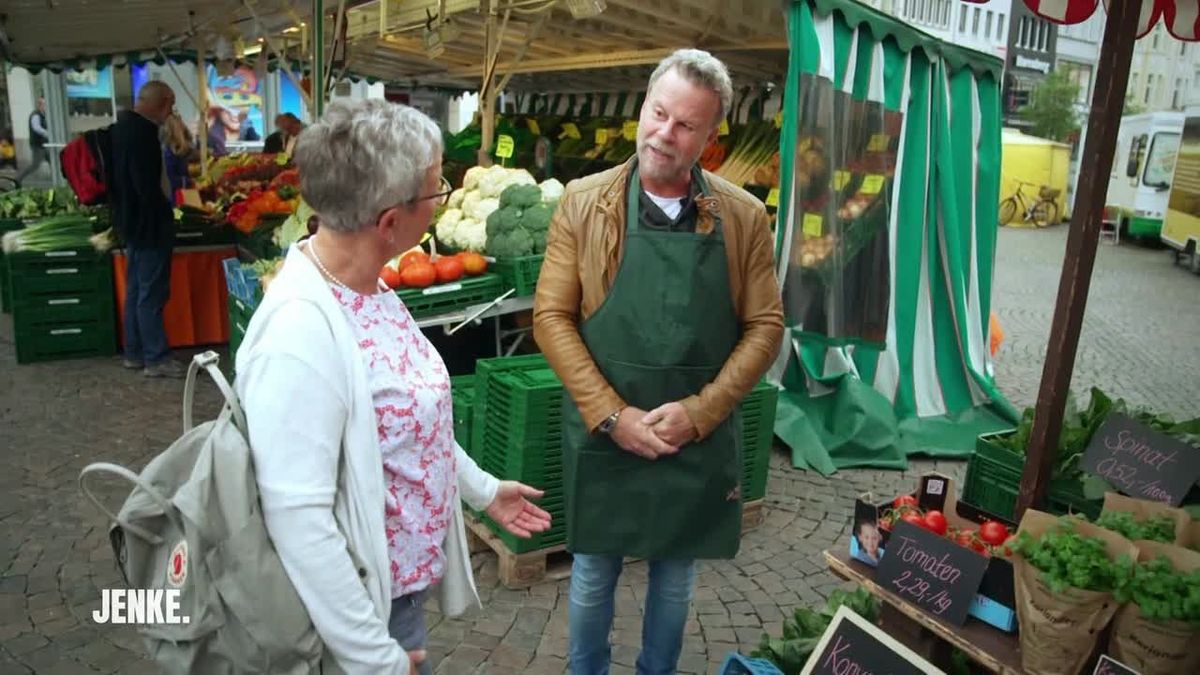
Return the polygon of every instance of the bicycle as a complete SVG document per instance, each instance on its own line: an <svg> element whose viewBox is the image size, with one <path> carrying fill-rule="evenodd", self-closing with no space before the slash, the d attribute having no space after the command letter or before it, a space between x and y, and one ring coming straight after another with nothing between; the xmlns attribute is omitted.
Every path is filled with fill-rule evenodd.
<svg viewBox="0 0 1200 675"><path fill-rule="evenodd" d="M1017 180L1018 187L1015 193L1001 202L999 210L999 216L1000 224L1005 225L1011 223L1019 212L1023 214L1023 221L1031 222L1038 227L1044 227L1058 222L1058 208L1056 200L1061 190L1044 185L1040 186L1037 201L1031 200L1023 193L1023 186L1033 186L1037 184Z"/></svg>

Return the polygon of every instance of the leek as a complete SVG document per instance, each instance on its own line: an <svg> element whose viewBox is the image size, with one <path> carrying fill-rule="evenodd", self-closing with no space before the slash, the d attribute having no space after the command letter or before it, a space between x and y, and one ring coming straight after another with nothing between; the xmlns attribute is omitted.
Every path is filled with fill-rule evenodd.
<svg viewBox="0 0 1200 675"><path fill-rule="evenodd" d="M100 250L108 250L99 246L105 245L103 239L92 241L94 217L80 214L69 214L45 218L22 229L6 233L3 237L2 247L6 254L25 251L36 252L43 252L92 246Z"/></svg>

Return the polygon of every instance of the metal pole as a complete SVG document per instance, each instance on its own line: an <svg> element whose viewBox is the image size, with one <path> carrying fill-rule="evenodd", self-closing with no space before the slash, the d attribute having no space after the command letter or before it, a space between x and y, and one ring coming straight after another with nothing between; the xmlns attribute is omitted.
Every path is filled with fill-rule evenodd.
<svg viewBox="0 0 1200 675"><path fill-rule="evenodd" d="M310 75L310 81L313 121L319 120L323 113L324 105L324 23L323 0L313 0L313 30L312 71Z"/></svg>
<svg viewBox="0 0 1200 675"><path fill-rule="evenodd" d="M1097 86L1093 97L1083 164L1078 184L1077 208L1072 217L1045 363L1015 514L1018 520L1027 508L1039 505L1044 499L1057 453L1064 408L1070 385L1095 258L1101 221L1123 108L1135 38L1134 33L1143 0L1111 0L1096 75Z"/></svg>
<svg viewBox="0 0 1200 675"><path fill-rule="evenodd" d="M196 65L198 77L199 107L199 113L201 124L199 131L201 171L201 177L208 178L208 135L209 123L207 70L206 66L204 42L198 43Z"/></svg>

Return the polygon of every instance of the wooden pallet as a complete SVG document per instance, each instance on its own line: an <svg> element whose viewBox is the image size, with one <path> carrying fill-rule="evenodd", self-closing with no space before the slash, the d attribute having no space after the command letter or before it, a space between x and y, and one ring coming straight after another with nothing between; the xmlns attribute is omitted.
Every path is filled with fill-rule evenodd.
<svg viewBox="0 0 1200 675"><path fill-rule="evenodd" d="M509 589L520 589L535 585L546 580L560 580L570 577L572 557L564 544L524 553L514 553L507 546L480 518L464 510L464 518L468 531L468 549L471 554L490 551L498 556L498 575L502 584ZM761 526L765 519L763 500L756 500L743 505L742 524L743 533ZM625 563L637 560L629 557Z"/></svg>

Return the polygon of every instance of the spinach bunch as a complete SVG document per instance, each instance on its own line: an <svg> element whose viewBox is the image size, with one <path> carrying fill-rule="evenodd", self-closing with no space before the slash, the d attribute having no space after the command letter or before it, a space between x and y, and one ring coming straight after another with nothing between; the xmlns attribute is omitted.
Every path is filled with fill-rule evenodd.
<svg viewBox="0 0 1200 675"><path fill-rule="evenodd" d="M796 675L801 671L839 607L844 605L872 623L877 622L879 610L878 602L866 589L858 588L851 592L836 590L831 594L823 609L817 611L809 607L800 607L784 622L781 637L772 637L764 632L759 647L750 656L771 660L785 675Z"/></svg>

